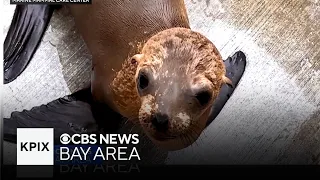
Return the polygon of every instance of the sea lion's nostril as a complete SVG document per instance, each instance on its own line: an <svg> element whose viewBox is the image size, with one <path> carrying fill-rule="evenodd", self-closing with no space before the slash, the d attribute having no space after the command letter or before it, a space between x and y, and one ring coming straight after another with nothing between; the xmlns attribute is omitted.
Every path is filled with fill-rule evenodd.
<svg viewBox="0 0 320 180"><path fill-rule="evenodd" d="M151 122L154 127L156 128L156 130L160 132L164 132L168 130L169 118L167 115L163 114L155 114L152 118Z"/></svg>

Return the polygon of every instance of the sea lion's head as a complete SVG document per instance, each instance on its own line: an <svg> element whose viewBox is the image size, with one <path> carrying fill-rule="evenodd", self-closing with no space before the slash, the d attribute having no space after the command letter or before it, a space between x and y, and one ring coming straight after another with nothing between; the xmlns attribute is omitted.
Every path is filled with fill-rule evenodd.
<svg viewBox="0 0 320 180"><path fill-rule="evenodd" d="M146 133L154 143L168 150L177 150L188 146L196 140L204 129L206 124L211 107L216 98L223 83L231 84L230 80L225 75L225 68L221 57L215 46L205 37L199 33L186 28L173 28L161 32L151 37L144 45L140 53L132 56L132 62L137 64L137 71L135 77L136 85L136 89L141 101L141 106L139 112L139 121Z"/></svg>

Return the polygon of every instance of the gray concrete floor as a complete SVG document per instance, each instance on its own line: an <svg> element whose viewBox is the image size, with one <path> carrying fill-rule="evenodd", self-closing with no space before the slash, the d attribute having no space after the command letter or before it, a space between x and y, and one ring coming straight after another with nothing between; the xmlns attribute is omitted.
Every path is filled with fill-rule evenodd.
<svg viewBox="0 0 320 180"><path fill-rule="evenodd" d="M320 0L314 0L245 0L241 1L227 0L186 0L191 25L193 29L204 34L215 43L224 58L238 50L245 52L248 59L247 69L237 89L220 114L194 145L181 151L169 152L165 157L165 162L169 164L189 163L196 164L320 164L320 42ZM77 33L71 18L65 9L55 12L48 29L34 58L28 67L18 79L4 87L3 104L3 117L8 117L12 111L19 111L43 104L82 88L89 81L90 69L90 57L82 40ZM9 27L14 6L8 5L8 0L4 0L5 24L3 35L5 35ZM14 162L15 146L5 143L5 155L7 163Z"/></svg>

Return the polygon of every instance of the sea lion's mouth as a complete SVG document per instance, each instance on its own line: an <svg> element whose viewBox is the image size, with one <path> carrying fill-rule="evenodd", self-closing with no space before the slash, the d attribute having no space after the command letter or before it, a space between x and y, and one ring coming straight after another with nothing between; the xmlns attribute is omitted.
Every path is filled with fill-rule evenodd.
<svg viewBox="0 0 320 180"><path fill-rule="evenodd" d="M173 131L162 132L158 131L153 128L151 128L151 125L147 124L142 124L142 129L143 127L144 132L151 141L158 147L165 150L169 151L173 151L182 149L192 144L197 138L200 133L197 133L197 135L189 135L185 133L181 132L171 132Z"/></svg>

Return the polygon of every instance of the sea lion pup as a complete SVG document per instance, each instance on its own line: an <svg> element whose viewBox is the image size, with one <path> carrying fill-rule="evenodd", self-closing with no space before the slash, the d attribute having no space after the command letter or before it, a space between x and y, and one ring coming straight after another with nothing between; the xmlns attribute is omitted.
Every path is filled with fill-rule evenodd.
<svg viewBox="0 0 320 180"><path fill-rule="evenodd" d="M84 101L91 106L92 102L105 104L114 111L129 119L131 122L139 124L143 127L144 131L153 142L160 147L169 150L177 150L188 146L196 140L209 122L214 119L233 92L245 69L245 55L240 52L227 61L223 62L221 55L213 43L200 33L190 29L188 18L183 0L134 0L130 1L110 0L106 1L96 0L90 5L68 5L75 22L77 29L82 36L92 56L93 67L91 85L91 93L92 101ZM63 121L77 123L71 115L67 113L68 108L83 107L77 104L77 99L66 101L53 101L49 107L41 107L31 110L34 119L46 119L51 116L57 121L62 114L66 114ZM11 116L16 122L31 121L30 113L21 112ZM6 79L14 79L17 73L11 77L9 72ZM18 50L13 57L20 57ZM43 112L47 112L50 116L43 116ZM35 13L31 18L39 18ZM94 122L91 117L87 114L87 118ZM26 62L28 58L19 60ZM57 111L63 107L62 113ZM15 60L12 67L19 67L15 65ZM231 87L226 88L225 83ZM213 103L216 108L212 110ZM228 69L230 74L225 74ZM30 6L36 9L40 7ZM19 21L23 28L24 24Z"/></svg>

